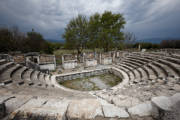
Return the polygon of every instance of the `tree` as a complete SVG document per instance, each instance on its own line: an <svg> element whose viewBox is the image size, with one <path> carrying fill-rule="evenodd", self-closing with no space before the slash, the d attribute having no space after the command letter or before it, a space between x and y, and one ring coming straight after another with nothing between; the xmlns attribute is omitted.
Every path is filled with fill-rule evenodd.
<svg viewBox="0 0 180 120"><path fill-rule="evenodd" d="M37 52L43 51L43 48L44 50L47 46L47 43L46 42L41 34L36 32L33 30L32 31L27 33L27 42L29 49L29 51L34 52L34 51Z"/></svg>
<svg viewBox="0 0 180 120"><path fill-rule="evenodd" d="M13 37L12 33L9 29L5 28L1 28L0 31L0 52L2 52L11 51L12 49L11 44L12 46L13 42L12 37Z"/></svg>
<svg viewBox="0 0 180 120"><path fill-rule="evenodd" d="M88 23L88 39L89 37L87 44L88 48L93 48L91 49L95 50L95 48L100 48L101 44L99 38L100 38L99 36L101 24L100 18L101 20L100 16L101 18L100 14L96 13L94 15L90 17L90 19Z"/></svg>
<svg viewBox="0 0 180 120"><path fill-rule="evenodd" d="M112 48L113 47L118 47L118 43L119 45L123 39L124 41L124 35L122 31L121 31L124 27L125 22L126 24L125 20L121 14L113 14L113 13L109 11L105 11L102 15L100 21L101 23L99 37L101 38L99 38L101 42L100 42L105 52L110 51L108 50Z"/></svg>
<svg viewBox="0 0 180 120"><path fill-rule="evenodd" d="M123 27L124 29L125 20L121 14L114 14L111 12L107 11L102 14L103 15L96 13L91 16L89 20L87 20L85 16L79 15L76 19L72 19L69 23L65 29L65 34L64 32L63 37L66 41L66 48L75 49L77 49L79 55L81 53L83 49L87 47L90 48L94 49L97 48L103 48L106 52L110 50L110 49L114 47L118 48L119 44L121 44L124 39L124 35L122 31Z"/></svg>
<svg viewBox="0 0 180 120"><path fill-rule="evenodd" d="M79 55L83 52L82 51L85 47L87 43L88 38L87 31L88 22L85 16L80 15L79 14L77 18L71 20L65 29L65 34L64 32L63 37L66 41L65 46L67 47L65 48L76 49L78 51L78 55Z"/></svg>

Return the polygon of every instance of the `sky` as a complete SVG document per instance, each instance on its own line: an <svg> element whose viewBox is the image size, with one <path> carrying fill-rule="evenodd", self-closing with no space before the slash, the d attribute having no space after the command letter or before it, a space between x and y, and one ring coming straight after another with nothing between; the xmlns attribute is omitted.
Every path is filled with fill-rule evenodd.
<svg viewBox="0 0 180 120"><path fill-rule="evenodd" d="M26 32L31 31L32 28L36 31L41 33L44 37L46 39L62 40L62 35L66 26L71 19L77 17L79 13L88 17L92 15L97 12L102 13L105 11L111 11L114 13L121 13L125 17L126 23L124 31L133 32L137 39L160 38L180 38L180 0L0 0L0 27L7 27L18 26L21 31Z"/></svg>

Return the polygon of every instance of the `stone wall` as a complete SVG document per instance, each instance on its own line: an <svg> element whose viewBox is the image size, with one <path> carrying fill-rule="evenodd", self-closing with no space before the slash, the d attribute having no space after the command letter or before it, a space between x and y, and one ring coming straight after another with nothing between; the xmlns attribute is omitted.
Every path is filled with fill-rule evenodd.
<svg viewBox="0 0 180 120"><path fill-rule="evenodd" d="M106 57L108 58L103 58L101 62L102 62L103 65L107 65L112 64L112 58L110 57Z"/></svg>
<svg viewBox="0 0 180 120"><path fill-rule="evenodd" d="M68 61L64 61L63 64L63 68L66 69L74 69L77 65L77 61L75 60L70 60Z"/></svg>
<svg viewBox="0 0 180 120"><path fill-rule="evenodd" d="M56 76L56 80L58 81L62 81L71 80L79 78L87 77L95 75L101 75L102 74L111 73L121 78L122 78L122 76L120 72L112 68L108 68L110 69L106 69L92 70L86 71L73 73L58 75L60 76Z"/></svg>
<svg viewBox="0 0 180 120"><path fill-rule="evenodd" d="M43 64L39 65L41 71L42 70L48 70L52 71L56 69L56 68L55 64L51 63L53 64Z"/></svg>
<svg viewBox="0 0 180 120"><path fill-rule="evenodd" d="M90 59L85 61L85 65L86 67L95 66L97 65L97 60L93 59Z"/></svg>

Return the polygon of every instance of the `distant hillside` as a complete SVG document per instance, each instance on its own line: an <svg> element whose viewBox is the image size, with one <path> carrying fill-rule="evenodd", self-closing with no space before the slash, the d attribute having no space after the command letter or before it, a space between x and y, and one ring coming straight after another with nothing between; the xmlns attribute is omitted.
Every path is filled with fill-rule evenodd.
<svg viewBox="0 0 180 120"><path fill-rule="evenodd" d="M146 39L142 39L135 41L138 42L145 42L158 44L163 40L175 40L179 39L180 41L180 38L144 38ZM46 40L51 42L58 43L64 43L65 41L63 39L59 40L55 39L48 39Z"/></svg>
<svg viewBox="0 0 180 120"><path fill-rule="evenodd" d="M136 41L137 42L146 42L159 44L162 40L175 40L180 39L180 38L149 38L145 39L141 39Z"/></svg>

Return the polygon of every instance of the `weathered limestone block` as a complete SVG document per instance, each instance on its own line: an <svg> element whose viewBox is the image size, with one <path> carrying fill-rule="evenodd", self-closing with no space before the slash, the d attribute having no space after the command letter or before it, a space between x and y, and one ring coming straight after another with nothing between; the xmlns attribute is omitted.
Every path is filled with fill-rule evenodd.
<svg viewBox="0 0 180 120"><path fill-rule="evenodd" d="M75 60L69 60L71 61L67 61L63 63L63 68L66 69L72 69L76 67L77 65L77 61Z"/></svg>
<svg viewBox="0 0 180 120"><path fill-rule="evenodd" d="M129 116L129 115L125 110L125 109L117 107L113 105L105 105L101 106L103 107L104 116L106 117L115 118L115 117L122 118L128 118Z"/></svg>
<svg viewBox="0 0 180 120"><path fill-rule="evenodd" d="M147 102L137 105L128 109L128 112L132 115L137 115L141 117L147 116L151 116L158 117L158 109L152 105L150 101L147 101Z"/></svg>
<svg viewBox="0 0 180 120"><path fill-rule="evenodd" d="M113 97L112 98L112 102L116 105L120 107L131 107L141 103L139 99L132 97L121 95L117 95Z"/></svg>
<svg viewBox="0 0 180 120"><path fill-rule="evenodd" d="M26 96L16 95L16 96L10 99L5 102L6 104L6 109L8 114L16 110L17 109L32 98L32 96Z"/></svg>
<svg viewBox="0 0 180 120"><path fill-rule="evenodd" d="M161 96L157 97L153 97L151 100L153 104L162 110L169 111L171 111L171 106L172 108L173 104L169 97L164 96Z"/></svg>
<svg viewBox="0 0 180 120"><path fill-rule="evenodd" d="M29 120L36 119L40 119L57 120L65 120L65 116L68 104L69 101L67 100L49 99L51 100L45 99L41 99L37 98L39 99L33 99L31 100L20 108L14 112L13 113L11 117L12 118L16 120L21 119L27 118Z"/></svg>
<svg viewBox="0 0 180 120"><path fill-rule="evenodd" d="M68 119L80 119L84 120L89 119L93 119L98 116L103 116L102 110L101 108L101 104L95 99L84 99L80 100L74 100L70 102L68 107L67 114Z"/></svg>
<svg viewBox="0 0 180 120"><path fill-rule="evenodd" d="M87 60L85 61L85 65L86 67L95 66L97 65L97 60L93 59L91 60Z"/></svg>
<svg viewBox="0 0 180 120"><path fill-rule="evenodd" d="M105 65L112 64L112 58L110 57L106 58L103 58L102 60L102 64Z"/></svg>

